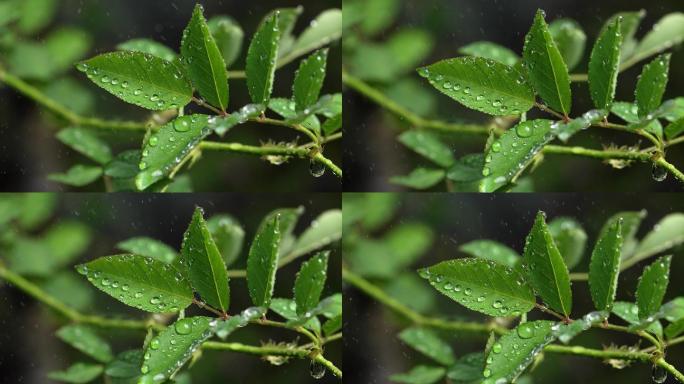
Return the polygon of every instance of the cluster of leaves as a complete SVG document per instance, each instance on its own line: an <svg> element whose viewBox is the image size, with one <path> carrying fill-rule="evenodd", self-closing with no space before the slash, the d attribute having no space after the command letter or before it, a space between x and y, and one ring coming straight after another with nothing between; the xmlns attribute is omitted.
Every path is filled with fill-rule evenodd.
<svg viewBox="0 0 684 384"><path fill-rule="evenodd" d="M64 371L50 373L50 378L59 381L77 383L89 382L103 374L116 383L165 382L171 378L186 383L190 376L177 374L203 342L215 336L224 339L238 329L267 316L269 310L284 318L288 327L304 327L320 338L334 334L341 329L342 310L341 293L336 293L321 300L325 282L330 251L319 251L302 264L294 285L292 298L273 298L277 270L282 261L291 260L332 245L341 238L342 223L341 210L324 211L299 237L293 233L303 208L283 208L272 211L263 219L248 250L246 275L249 294L254 306L228 316L230 293L227 266L236 262L242 252L245 232L237 220L226 214L218 214L205 221L201 208L197 208L184 235L181 250L177 251L163 242L147 237L136 237L121 242L116 246L125 253L100 258L77 266L76 270L97 288L125 304L152 313L178 315L176 320L156 334L150 331L141 348L124 351L115 355L107 341L92 328L79 324L66 325L57 331L57 337L96 361L92 363L78 362ZM54 264L64 265L85 248L90 237L87 227L76 227L87 234L62 229L67 223L60 223L47 231L45 236L28 240L8 230L3 233L3 247L10 245L7 260L9 269L32 277L46 276L45 271L31 271L22 257L14 257L27 243L43 251L27 254L36 265L48 264L51 272ZM49 218L55 195L31 194L2 198L2 228L32 228ZM214 313L217 317L196 316L185 317L185 309L193 303ZM72 294L84 288L79 287L75 289L50 289L50 293L61 300L60 292ZM56 253L61 253L55 262L45 263ZM273 359L276 364L283 364L288 358Z"/></svg>
<svg viewBox="0 0 684 384"><path fill-rule="evenodd" d="M241 54L244 32L236 21L227 16L217 16L206 22L201 5L197 5L183 36L179 54L165 45L150 39L133 39L118 45L119 51L103 54L77 64L77 69L100 87L126 102L159 113L156 118L162 127L151 127L139 150L128 150L114 155L107 141L84 126L68 127L57 134L57 139L97 164L77 164L65 173L50 175L51 180L77 187L85 186L105 176L114 190L187 190L191 188L186 177L169 186L182 167L197 160L201 154L199 144L212 134L223 137L234 127L249 120L264 118L268 109L282 118L279 123L289 126L300 126L313 139L311 157L322 151L321 142L341 128L342 120L341 94L320 95L326 73L327 51L324 46L341 37L341 11L337 9L324 10L299 36L294 36L293 31L302 7L273 9L261 22L250 43L246 56L245 78L252 102L231 113L226 112L229 105L229 69ZM45 80L54 76L53 60L29 59L22 44L13 44L9 60L9 70L23 78ZM64 62L63 71L87 52L91 41L82 33L77 36L69 35L55 41L55 53L34 43L24 44ZM296 74L291 98L276 98L271 96L277 68L313 50L311 55L302 61ZM217 115L196 114L184 115L184 108L192 101L209 109ZM34 65L49 66L53 70L35 75L23 73ZM281 164L290 159L287 155L266 158L272 163ZM48 11L30 9L26 15ZM2 6L10 7L17 1L5 1ZM295 142L281 145L287 148L297 147ZM0 21L0 25L12 22L13 18ZM273 142L263 147L274 147Z"/></svg>

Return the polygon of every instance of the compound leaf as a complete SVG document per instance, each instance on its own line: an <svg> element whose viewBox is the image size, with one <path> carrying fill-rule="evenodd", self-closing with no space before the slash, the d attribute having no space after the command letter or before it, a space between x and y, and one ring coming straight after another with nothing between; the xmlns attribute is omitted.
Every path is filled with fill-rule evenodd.
<svg viewBox="0 0 684 384"><path fill-rule="evenodd" d="M91 81L126 102L151 110L163 110L174 109L185 106L190 102L193 93L191 84L185 77L181 68L175 63L166 61L150 54L139 52L122 51L103 54L78 64L77 69L86 74Z"/></svg>
<svg viewBox="0 0 684 384"><path fill-rule="evenodd" d="M655 58L654 60L644 66L641 74L638 80L635 93L636 103L638 107L638 117L643 118L660 107L662 99L668 80L668 72L671 54L665 54Z"/></svg>
<svg viewBox="0 0 684 384"><path fill-rule="evenodd" d="M518 115L527 111L534 105L534 92L519 69L505 65L493 60L479 57L460 57L440 61L426 67L419 68L418 73L429 81L431 85L441 92L469 108L493 115Z"/></svg>
<svg viewBox="0 0 684 384"><path fill-rule="evenodd" d="M555 43L544 19L543 11L538 10L531 28L526 37L523 52L523 61L528 71L529 80L543 100L552 108L566 115L570 113L572 103L568 69L558 48Z"/></svg>
<svg viewBox="0 0 684 384"><path fill-rule="evenodd" d="M150 39L140 38L126 41L117 45L117 50L140 52L149 54L160 58L166 61L171 62L177 59L177 53L165 45Z"/></svg>
<svg viewBox="0 0 684 384"><path fill-rule="evenodd" d="M541 210L537 215L532 229L526 239L523 258L527 268L531 284L542 299L553 309L567 316L571 313L572 305L572 295L568 270L545 222L545 215Z"/></svg>
<svg viewBox="0 0 684 384"><path fill-rule="evenodd" d="M450 148L439 140L437 136L429 132L413 130L410 130L400 135L398 139L401 143L422 156L443 167L450 167L455 162L454 157Z"/></svg>
<svg viewBox="0 0 684 384"><path fill-rule="evenodd" d="M312 55L302 61L299 68L296 73L293 85L293 98L295 102L296 112L304 111L304 110L318 101L320 93L325 77L325 72L328 52L326 48L313 53Z"/></svg>
<svg viewBox="0 0 684 384"><path fill-rule="evenodd" d="M297 308L297 314L301 316L315 308L318 304L325 283L328 263L329 251L324 251L317 254L307 261L303 263L296 277L294 288L294 297Z"/></svg>
<svg viewBox="0 0 684 384"><path fill-rule="evenodd" d="M118 249L138 255L152 258L170 265L176 258L177 254L175 250L166 244L158 240L147 237L134 237L118 243L116 246Z"/></svg>
<svg viewBox="0 0 684 384"><path fill-rule="evenodd" d="M636 294L636 301L638 308L638 313L639 319L645 319L657 312L659 310L669 282L669 273L671 260L671 256L667 255L660 258L650 265L645 267L638 284Z"/></svg>
<svg viewBox="0 0 684 384"><path fill-rule="evenodd" d="M192 303L193 295L190 283L175 269L169 265L151 258L135 255L125 254L103 257L77 266L77 271L85 276L95 286L123 303L145 311L159 313L176 312L186 307Z"/></svg>
<svg viewBox="0 0 684 384"><path fill-rule="evenodd" d="M62 327L55 333L61 340L87 355L98 361L105 363L113 359L111 348L109 344L91 329L85 326L77 324L73 324Z"/></svg>
<svg viewBox="0 0 684 384"><path fill-rule="evenodd" d="M280 225L280 215L274 215L270 220L260 227L251 245L247 262L247 283L250 296L254 305L261 307L269 307L270 302L272 297L278 263L279 251L279 247L281 238Z"/></svg>
<svg viewBox="0 0 684 384"><path fill-rule="evenodd" d="M417 189L427 189L432 187L444 179L446 172L442 169L424 168L420 167L415 169L405 176L394 176L390 178L390 182L394 184Z"/></svg>
<svg viewBox="0 0 684 384"><path fill-rule="evenodd" d="M226 67L223 57L210 31L203 14L203 7L198 3L193 12L192 18L184 31L181 46L181 54L187 65L187 73L200 94L204 98L211 104L223 110L227 107L229 94Z"/></svg>
<svg viewBox="0 0 684 384"><path fill-rule="evenodd" d="M620 50L622 42L621 25L621 19L616 17L613 23L604 28L597 40L592 50L589 63L588 78L591 97L595 106L600 109L609 109L613 101L616 87L620 61Z"/></svg>
<svg viewBox="0 0 684 384"><path fill-rule="evenodd" d="M508 267L513 268L519 264L520 256L517 252L505 245L492 240L475 240L462 245L459 248L460 251L474 257L491 260Z"/></svg>
<svg viewBox="0 0 684 384"><path fill-rule="evenodd" d="M569 19L557 19L550 23L548 28L559 51L569 70L574 69L581 60L584 53L586 42L586 36L580 25L575 20Z"/></svg>
<svg viewBox="0 0 684 384"><path fill-rule="evenodd" d="M600 311L610 311L612 307L615 297L620 266L622 245L622 219L614 221L612 225L599 237L592 253L589 269L589 285L592 298L596 309Z"/></svg>
<svg viewBox="0 0 684 384"><path fill-rule="evenodd" d="M188 277L192 286L206 303L217 309L227 311L229 304L229 291L227 271L225 264L204 219L202 208L196 207L191 222L184 235L181 253L181 261L188 270Z"/></svg>
<svg viewBox="0 0 684 384"><path fill-rule="evenodd" d="M484 313L491 316L518 316L531 310L535 304L535 298L532 289L518 271L499 264L493 261L476 258L464 258L442 262L433 266L419 270L420 276L428 280L432 286L445 295L470 309Z"/></svg>
<svg viewBox="0 0 684 384"><path fill-rule="evenodd" d="M577 265L581 261L586 245L587 235L580 223L571 218L563 217L559 217L551 221L548 225L549 232L550 232L568 268L571 269Z"/></svg>
<svg viewBox="0 0 684 384"><path fill-rule="evenodd" d="M92 381L100 375L104 369L102 365L81 363L76 363L68 368L67 370L61 371L55 371L48 373L47 377L52 380L69 383L87 383Z"/></svg>
<svg viewBox="0 0 684 384"><path fill-rule="evenodd" d="M268 104L272 90L280 37L280 31L278 27L278 20L279 12L275 12L273 15L262 22L254 36L248 49L246 66L247 84L250 96L254 103L261 104Z"/></svg>
<svg viewBox="0 0 684 384"><path fill-rule="evenodd" d="M398 336L402 341L411 347L438 362L445 365L449 365L455 363L455 357L453 351L449 345L441 339L437 334L430 330L418 327L412 327L402 331Z"/></svg>
<svg viewBox="0 0 684 384"><path fill-rule="evenodd" d="M520 57L511 50L498 44L486 41L478 41L459 48L459 53L472 56L480 57L493 60L508 66L512 67L520 61Z"/></svg>

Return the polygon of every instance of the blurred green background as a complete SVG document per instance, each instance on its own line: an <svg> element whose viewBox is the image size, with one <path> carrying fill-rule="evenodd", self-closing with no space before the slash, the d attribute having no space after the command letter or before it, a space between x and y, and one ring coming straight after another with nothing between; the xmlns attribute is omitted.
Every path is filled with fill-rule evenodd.
<svg viewBox="0 0 684 384"><path fill-rule="evenodd" d="M484 322L491 318L470 310L440 294L416 274L416 269L464 256L458 249L462 244L479 239L490 239L505 244L521 254L526 237L539 210L546 212L548 222L559 216L574 217L588 234L583 260L570 272L584 272L588 270L589 258L599 232L605 221L617 212L646 210L647 214L641 223L636 238L641 239L665 216L675 212L684 213L684 199L678 194L651 194L645 199L639 194L509 194L503 195L416 193L393 194L389 193L345 193L343 199L344 231L343 242L344 266L364 276L391 296L420 313L431 316ZM396 335L409 326L408 322L346 282L343 290L345 318L344 365L358 368L347 373L346 380L356 383L387 383L389 375L407 371L417 364L438 365L402 343ZM575 384L580 383L651 383L651 365L636 363L622 370L613 369L597 359L548 353L532 375L533 383ZM593 329L576 336L570 344L600 349L613 343L617 345L634 345L639 338L621 333ZM678 247L666 253L673 254L669 285L663 303L684 295L684 282L680 277L684 269L684 239L681 235ZM637 280L645 266L653 262L655 258L649 258L620 273L616 300L634 302ZM442 332L457 357L484 350L486 337ZM573 318L578 318L594 309L586 281L573 282ZM684 369L684 346L676 345L667 350L667 360L680 369ZM528 314L528 319L550 318L535 310ZM617 324L627 324L612 314L610 321ZM667 383L675 384L676 380L670 376Z"/></svg>
<svg viewBox="0 0 684 384"><path fill-rule="evenodd" d="M344 68L359 77L363 73L370 83L407 108L422 116L447 121L485 123L489 116L467 108L437 91L415 72L416 67L459 56L458 49L475 41L489 41L505 46L520 55L525 37L530 28L537 8L545 9L547 22L562 18L572 18L579 22L587 37L583 59L572 73L586 73L589 54L601 27L608 18L617 12L646 10L646 14L635 36L641 39L664 14L684 10L681 0L663 0L647 2L632 0L554 0L542 1L520 0L511 1L497 0L382 0L366 1L344 0L345 4L384 4L385 12L375 14L371 33L361 33L358 25L344 30ZM402 189L388 181L391 176L406 175L417 166L432 166L429 162L409 150L395 139L405 124L353 90L345 87L344 95L346 132L344 141L345 191L389 191ZM597 160L576 156L548 155L533 174L534 190L550 192L575 191L681 191L681 185L670 175L665 182L657 182L651 178L651 164L639 163L622 170L615 170ZM574 137L569 144L601 149L601 144L634 145L639 140L637 136L616 132L599 132L589 130ZM684 88L684 54L681 47L673 51L668 86L663 100L681 96ZM441 136L452 148L457 158L470 153L482 152L485 140L481 135ZM620 74L615 100L633 102L636 79L647 59ZM593 108L586 83L573 83L573 117ZM389 58L363 44L369 42L396 44L397 53ZM684 167L684 149L676 146L667 152L667 159L680 168ZM527 118L548 117L535 109ZM350 7L345 6L345 15L354 13ZM444 184L440 183L434 190L444 190ZM404 61L408 62L407 66L396 65ZM353 22L345 16L345 24ZM391 59L393 66L385 65ZM610 119L621 122L616 116Z"/></svg>
<svg viewBox="0 0 684 384"><path fill-rule="evenodd" d="M183 31L190 19L196 0L152 1L121 0L117 1L95 0L24 0L17 2L26 5L30 22L11 24L11 28L0 28L0 61L12 72L17 72L58 100L84 115L111 119L144 121L150 117L148 111L125 103L92 83L71 65L77 60L116 50L118 44L134 38L151 38L178 51ZM40 108L31 100L0 83L0 191L30 191L63 190L68 188L47 180L47 174L65 171L78 162L90 162L54 138L58 126L53 116ZM341 181L329 172L321 178L311 177L309 170L309 162L297 159L281 166L275 166L254 156L208 152L189 173L195 191L341 191ZM219 15L230 15L242 28L245 34L242 52L230 69L243 70L248 45L259 23L266 14L275 8L304 6L294 32L298 36L323 10L342 7L340 0L311 0L293 1L263 0L248 2L237 0L202 0L207 18ZM270 140L277 142L294 140L293 132L279 127L247 123L232 130L222 141L259 145ZM339 93L341 61L339 43L332 43L328 60L328 73L322 93ZM273 96L290 98L292 92L292 83L299 59L277 71ZM229 111L234 111L250 102L244 78L230 81ZM110 134L102 135L115 148L114 153L140 147L143 135ZM63 31L66 27L77 36L67 45L51 44L54 33ZM341 149L339 142L326 146L326 155L341 166ZM101 180L85 189L102 192L104 186ZM203 108L189 106L185 112L208 113ZM56 56L59 66L52 61ZM304 144L304 138L300 138L299 144ZM57 53L48 49L55 47Z"/></svg>
<svg viewBox="0 0 684 384"><path fill-rule="evenodd" d="M6 204L9 194L0 195L0 216L4 217L14 208L22 209L22 219L11 226L0 225L0 257L6 263L19 257L56 257L56 251L77 248L79 256L67 265L46 275L34 271L29 279L84 313L115 317L144 319L146 313L127 306L98 290L72 269L73 265L103 256L119 254L115 244L132 237L148 236L159 240L178 250L195 207L203 206L207 218L220 213L228 213L239 221L246 234L240 258L228 269L244 269L246 260L246 253L261 219L274 208L303 206L304 211L294 232L298 236L324 211L341 207L339 197L333 194L290 195L188 194L165 195L105 194L68 194L56 195L24 194L10 206ZM77 361L91 360L60 340L53 333L66 321L0 278L0 383L51 383L46 377L48 371L65 369ZM335 383L340 381L329 373L320 381L310 377L308 360L295 359L281 366L274 366L252 355L205 350L202 357L190 371L193 383ZM247 326L229 337L228 341L240 342L258 346L262 342L293 342L297 337L297 333L268 327ZM99 331L116 353L142 346L144 332L115 330L109 332ZM278 271L274 297L291 297L296 272L307 255ZM340 253L336 244L332 248L327 279L322 298L340 291ZM251 306L245 279L230 280L231 294L230 314ZM80 231L51 240L50 232L58 223L80 223ZM342 361L341 341L328 343L325 351L326 357L338 364ZM31 242L24 242L20 251L10 246L17 230ZM211 315L193 306L188 309L187 315ZM51 254L30 255L25 252L44 250L46 243ZM281 319L275 313L269 313L268 318ZM24 252L10 257L9 253Z"/></svg>

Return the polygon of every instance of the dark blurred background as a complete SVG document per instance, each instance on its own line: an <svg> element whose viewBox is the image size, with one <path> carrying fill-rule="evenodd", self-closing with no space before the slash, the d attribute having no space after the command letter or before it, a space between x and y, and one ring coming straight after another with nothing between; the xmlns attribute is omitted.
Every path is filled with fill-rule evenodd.
<svg viewBox="0 0 684 384"><path fill-rule="evenodd" d="M62 190L66 187L47 181L47 174L65 171L77 162L88 161L53 138L58 127L52 118L31 100L0 83L0 190L18 191ZM55 22L36 36L40 41L53 29L65 26L79 27L92 35L93 47L85 57L116 50L116 45L133 38L148 38L160 41L178 52L183 31L189 20L196 0L152 1L126 0L113 1L99 0L61 0ZM318 179L309 175L309 162L296 159L281 166L274 166L253 156L206 152L202 159L189 173L196 191L341 191L341 181L330 172ZM268 12L274 8L304 6L294 31L295 35L301 33L318 14L327 9L341 7L341 0L263 0L246 2L241 0L204 0L205 16L228 15L238 21L245 33L242 53L230 69L243 70L248 45L259 23ZM94 98L95 104L85 115L124 120L146 120L149 116L146 110L127 104L95 85L73 68L66 76L77 80ZM246 123L233 130L222 140L257 145L270 139L274 141L292 141L295 137L290 130L259 124ZM328 59L328 72L322 93L338 93L341 85L340 74L341 62L339 44L333 42ZM273 96L290 98L292 92L292 83L299 59L277 71ZM244 79L230 80L229 111L234 111L250 102ZM109 134L104 136L117 150L139 148L142 135ZM341 166L340 143L333 143L326 147L326 155ZM101 180L87 188L93 191L103 191L104 187ZM201 108L190 107L185 111L209 112ZM304 145L304 137L298 142Z"/></svg>
<svg viewBox="0 0 684 384"><path fill-rule="evenodd" d="M604 221L619 211L645 209L647 213L637 234L639 240L665 215L675 212L684 212L684 200L679 194L653 194L644 200L641 195L626 193L618 195L598 194L523 194L498 195L417 193L405 193L396 196L397 211L391 220L375 233L385 233L402 224L414 221L428 225L435 232L434 245L404 273L415 273L415 269L462 256L458 250L459 246L473 240L488 239L498 241L522 253L525 239L539 210L545 211L549 221L558 216L575 217L584 228L588 236L583 260L572 272L588 271L589 256ZM397 334L410 324L350 285L345 285L343 290L345 318L344 335L344 365L357 367L347 373L346 380L355 383L389 383L388 375L405 371L418 364L435 365L432 361L405 345L397 338ZM534 383L574 384L581 383L651 383L651 365L636 363L622 370L613 369L598 359L548 353L532 375ZM432 289L426 281L420 279L422 286L413 289L403 302L432 308L424 314L484 322L490 318L461 306ZM598 330L590 330L572 339L571 344L600 349L613 343L617 345L634 345L639 338L621 333ZM637 280L645 266L654 261L650 257L620 274L616 300L634 302ZM664 302L684 294L684 282L680 277L684 267L684 248L680 247L673 254L669 284ZM449 340L457 358L470 352L484 351L485 337L441 334ZM573 284L573 318L594 310L587 283L579 281ZM684 347L677 345L667 350L667 360L681 370L684 366ZM547 318L535 310L529 313L529 319ZM626 324L612 315L611 322ZM671 376L666 383L677 383ZM423 293L423 288L428 288L427 297ZM346 216L347 204L345 199L344 207Z"/></svg>
<svg viewBox="0 0 684 384"><path fill-rule="evenodd" d="M204 207L206 218L219 213L229 213L240 221L245 231L245 240L240 259L228 269L244 269L246 260L246 253L261 219L275 208L302 206L305 210L295 230L298 236L322 211L340 208L339 196L332 194L295 195L291 194L270 195L204 194L147 195L121 194L64 194L59 197L57 213L45 226L60 220L73 219L88 225L94 233L93 241L80 262L119 253L115 248L116 243L135 236L149 236L164 242L179 250L183 234L189 223L195 206ZM77 361L90 361L86 357L54 336L54 331L66 323L41 304L0 280L0 379L0 383L47 383L46 375L48 371L65 369ZM210 383L335 383L340 382L329 373L320 381L310 377L308 360L296 359L278 367L260 360L258 356L218 351L204 351L202 357L191 370L192 382L197 384ZM115 317L144 318L145 312L126 306L91 286L83 279L92 302L83 312ZM248 326L230 336L229 340L259 346L261 341L291 342L297 338L297 334L286 330ZM141 346L145 336L142 331L115 331L99 333L111 344L115 353ZM278 271L274 296L291 298L295 275L302 263L298 260ZM251 306L245 279L230 280L231 294L230 314ZM333 246L323 298L340 291L340 252ZM326 357L338 364L342 361L341 342L331 342L325 349ZM193 306L187 310L189 315L208 314ZM268 318L279 319L278 315L270 314Z"/></svg>
<svg viewBox="0 0 684 384"><path fill-rule="evenodd" d="M510 1L498 0L403 0L397 20L373 41L382 41L405 26L427 30L434 38L434 50L421 65L427 65L443 59L459 56L458 49L472 42L485 40L503 45L520 55L525 35L529 30L537 8L545 10L547 23L559 18L572 18L579 22L588 37L583 59L573 73L585 73L589 55L602 24L616 12L645 10L646 14L635 36L640 40L664 14L684 10L684 3L680 0L639 1L635 0L551 0L543 1L521 0ZM346 88L344 94L345 106L345 136L344 141L345 191L384 191L401 189L387 181L391 176L407 174L418 165L430 165L427 161L414 154L395 139L401 131L402 123L353 90ZM543 164L532 174L536 191L681 191L681 185L670 175L665 182L655 182L651 176L651 164L637 163L626 169L616 170L595 160L576 156L547 155ZM431 111L427 117L453 122L464 121L484 123L490 116L466 108L436 90L414 72L407 75L417 81L420 89L410 92L415 95L420 91L428 93L411 104ZM601 149L600 144L634 145L638 140L637 136L618 132L599 132L590 130L576 136L569 144ZM681 96L684 85L684 56L680 47L674 51L670 67L670 79L663 100ZM615 100L633 102L636 79L647 59L620 74ZM481 152L484 145L484 137L464 135L448 139L457 158L469 153ZM589 95L587 83L572 83L574 116L593 108ZM680 168L684 167L684 150L675 146L667 154L668 160ZM536 111L528 114L528 118L548 116ZM612 116L611 121L621 122L619 118Z"/></svg>

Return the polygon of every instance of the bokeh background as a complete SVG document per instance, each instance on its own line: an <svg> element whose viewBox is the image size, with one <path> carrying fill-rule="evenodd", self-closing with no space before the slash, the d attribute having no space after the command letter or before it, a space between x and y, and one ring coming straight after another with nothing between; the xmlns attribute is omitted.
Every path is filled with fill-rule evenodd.
<svg viewBox="0 0 684 384"><path fill-rule="evenodd" d="M205 16L228 15L238 21L244 31L243 52L230 69L243 69L248 45L259 23L266 14L274 8L304 6L294 31L296 35L302 32L316 16L326 9L341 7L341 0L263 0L246 2L241 0L197 0L149 1L125 0L116 1L98 0L59 0L55 20L35 35L35 41L42 43L51 32L66 26L80 28L90 35L93 44L84 57L114 51L117 44L135 38L152 38L178 51L183 31L190 19L194 5L199 2L205 6ZM66 187L46 180L48 174L65 171L78 162L88 161L54 138L58 127L53 117L30 100L0 83L0 191L29 191L62 190ZM253 156L206 152L190 173L195 191L341 191L341 181L330 172L318 179L310 175L308 161L293 160L282 166L274 166ZM93 84L72 66L64 75L46 82L36 82L41 88L66 77L78 90L57 94L63 99L86 100L80 107L83 115L114 119L143 121L151 117L146 110L127 104ZM248 123L235 128L221 140L257 145L270 139L276 142L291 141L296 137L292 131L277 127ZM339 43L332 43L328 60L328 72L322 94L339 92L341 85L340 72L341 62ZM290 97L292 83L299 59L277 71L273 95L277 97ZM251 102L243 79L230 80L229 110L233 111ZM111 134L103 136L118 150L139 148L143 135ZM325 148L325 155L341 165L341 143L332 143ZM85 190L104 191L103 182L99 181ZM197 107L188 107L185 111L209 112ZM9 53L0 53L0 60L7 61Z"/></svg>
<svg viewBox="0 0 684 384"><path fill-rule="evenodd" d="M195 206L204 207L206 218L219 213L227 213L239 220L245 231L245 239L240 259L228 269L244 269L247 251L262 218L275 208L302 206L305 210L294 232L299 235L322 211L340 208L339 196L331 194L289 195L178 194L174 195L96 194L71 194L56 195L56 212L33 231L38 237L46 227L63 220L75 220L89 226L94 237L78 263L109 255L121 253L115 247L116 243L135 236L148 236L162 241L179 250L183 235L189 223ZM1 383L48 383L46 372L65 369L77 361L91 360L60 340L53 333L66 322L41 304L0 279L0 379ZM339 383L329 372L319 381L310 377L308 360L296 359L278 367L261 360L258 356L216 351L205 351L202 357L190 371L192 382L197 384L208 383ZM124 305L92 286L72 269L67 266L60 274L69 274L77 280L70 299L78 302L83 312L108 316L143 319L145 312ZM267 327L247 326L230 336L229 340L256 345L263 341L290 342L298 338L296 333ZM132 331L99 332L110 343L115 353L141 346L145 336L144 332ZM291 297L295 276L306 256L278 271L274 297ZM340 292L340 253L336 244L332 248L328 277L322 297ZM244 279L231 279L231 314L251 306L248 291ZM340 365L342 360L342 346L340 341L327 344L325 356ZM188 309L187 315L212 315L193 306ZM42 285L45 279L32 279ZM279 318L275 313L268 318Z"/></svg>
<svg viewBox="0 0 684 384"><path fill-rule="evenodd" d="M388 294L425 315L485 322L490 318L461 306L433 289L426 281L417 277L416 269L463 256L457 247L472 240L487 239L498 241L522 253L525 239L539 210L546 211L548 221L559 216L575 217L584 228L588 236L583 260L571 272L587 272L591 252L604 221L617 212L647 210L647 215L641 223L637 238L641 240L665 214L684 211L684 200L679 194L652 194L647 200L636 194L503 194L489 196L474 194L402 193L384 199L375 196L369 213L358 219L374 223L373 230L364 232L363 239L387 239L392 230L411 223L421 223L433 231L433 240L417 261L386 278L369 278ZM389 375L406 371L418 364L437 365L432 361L402 343L396 335L410 323L347 283L343 288L345 317L344 332L344 365L356 367L348 372L345 380L356 383L389 383ZM598 359L548 353L532 375L534 383L574 384L579 383L651 383L651 365L636 363L621 370L611 368ZM601 349L605 344L634 345L638 338L617 332L589 330L572 339L571 344ZM655 260L651 257L620 273L616 300L633 302L638 278L644 267ZM684 247L680 245L673 253L669 284L664 302L684 294L684 281L679 277L684 269ZM441 333L449 342L457 357L484 350L486 338L482 337ZM587 282L573 282L573 318L594 310ZM684 369L684 347L677 345L667 350L667 360L680 369ZM359 201L352 200L364 194L346 194L343 203L345 221L349 226L349 208ZM350 268L348 245L353 232L346 228L343 241L345 265ZM530 319L549 318L535 310L528 314ZM626 324L612 315L611 322ZM677 383L671 376L666 383ZM372 255L379 258L392 256ZM395 264L389 260L384 265Z"/></svg>
<svg viewBox="0 0 684 384"><path fill-rule="evenodd" d="M485 40L500 44L519 54L537 8L545 10L547 23L559 18L572 18L579 22L588 37L583 59L573 73L586 73L589 54L602 25L612 15L618 12L645 10L646 14L636 34L641 39L664 14L684 10L684 4L678 0L639 1L635 0L548 0L544 1L522 0L399 0L397 19L373 37L373 41L384 42L396 32L416 28L427 32L433 37L420 46L430 52L426 59L417 66L430 64L443 59L459 56L458 49L472 42ZM431 165L398 142L395 137L403 131L403 123L350 88L344 88L345 136L344 141L345 191L389 191L401 189L387 180L392 176L407 174L418 165ZM681 185L670 175L665 182L657 182L652 179L650 164L642 163L617 171L597 160L573 156L549 155L533 175L535 190L551 192L574 191L681 191ZM414 71L408 71L403 75L386 82L373 83L396 100L403 100L407 107L427 117L453 122L463 121L484 123L490 116L466 108L434 89ZM633 135L616 132L599 132L589 130L573 138L569 144L600 148L599 143L614 143L618 145L634 145L636 141ZM684 55L681 48L673 50L669 83L663 100L681 96L684 85ZM616 101L633 101L636 79L647 59L619 75ZM482 152L484 138L477 136L444 137L451 145L457 158L469 153ZM586 83L573 83L573 115L593 108ZM680 168L684 167L684 150L675 146L667 154L668 159ZM344 66L353 74L354 58L345 51ZM355 45L352 34L345 30L344 47ZM548 116L536 111L528 114L528 118ZM435 189L444 190L443 182Z"/></svg>

